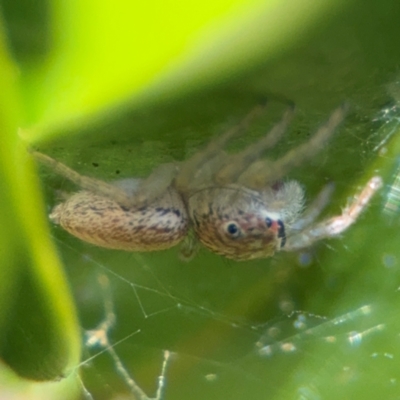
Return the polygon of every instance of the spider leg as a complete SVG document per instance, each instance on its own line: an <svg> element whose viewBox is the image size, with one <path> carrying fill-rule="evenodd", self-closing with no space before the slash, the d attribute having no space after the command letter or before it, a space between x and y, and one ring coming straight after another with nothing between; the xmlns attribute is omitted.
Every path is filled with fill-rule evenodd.
<svg viewBox="0 0 400 400"><path fill-rule="evenodd" d="M132 205L139 207L142 207L150 203L165 193L179 172L179 163L167 163L161 165L152 171L152 173L145 179L143 179L139 185L138 190L135 192L131 201Z"/></svg>
<svg viewBox="0 0 400 400"><path fill-rule="evenodd" d="M165 192L172 182L177 173L178 169L177 164L164 164L154 170L149 177L141 181L137 189L134 193L129 193L117 184L109 183L94 178L81 175L72 169L58 161L46 155L36 151L31 151L31 154L41 163L53 169L53 171L62 176L63 176L83 189L108 198L113 200L119 204L126 207L142 207L150 203Z"/></svg>
<svg viewBox="0 0 400 400"><path fill-rule="evenodd" d="M281 139L294 115L294 107L290 107L285 113L281 121L273 127L271 131L259 141L249 146L243 151L229 157L228 162L216 173L215 178L216 183L223 185L223 184L234 183L247 167L259 158L264 151L272 147Z"/></svg>
<svg viewBox="0 0 400 400"><path fill-rule="evenodd" d="M204 150L196 153L183 164L180 172L175 180L175 185L179 192L185 192L190 187L196 172L200 170L208 161L216 157L225 147L228 142L239 133L244 130L247 130L252 121L264 111L266 104L256 106L242 119L240 123L230 129L222 135L211 141Z"/></svg>
<svg viewBox="0 0 400 400"><path fill-rule="evenodd" d="M285 247L281 250L290 251L299 250L310 246L316 241L326 238L334 237L339 235L355 222L361 213L366 207L375 193L382 187L383 184L382 177L376 176L371 178L358 196L356 196L349 206L344 209L341 215L336 216L311 226L296 234L289 237Z"/></svg>
<svg viewBox="0 0 400 400"><path fill-rule="evenodd" d="M180 246L179 252L179 256L180 260L188 262L194 258L200 249L200 243L195 234L193 230L189 230L188 234L186 236L183 240Z"/></svg>
<svg viewBox="0 0 400 400"><path fill-rule="evenodd" d="M112 199L122 205L127 206L131 206L131 198L124 190L106 182L93 178L81 175L72 169L58 161L46 155L36 151L31 150L31 154L41 163L49 167L56 173L66 178L83 189Z"/></svg>
<svg viewBox="0 0 400 400"><path fill-rule="evenodd" d="M187 187L185 191L187 193L192 193L200 190L205 187L209 187L214 181L215 171L219 171L223 166L227 164L229 157L223 150L219 154L208 161L195 173Z"/></svg>
<svg viewBox="0 0 400 400"><path fill-rule="evenodd" d="M273 162L267 160L257 161L251 165L248 169L241 174L238 180L238 184L243 184L249 188L257 190L267 186L270 182L275 182L287 175L292 168L299 166L306 160L318 153L331 137L334 133L339 124L343 121L348 109L348 105L344 104L333 112L327 122L322 126L318 130L309 141L288 152L281 158Z"/></svg>
<svg viewBox="0 0 400 400"><path fill-rule="evenodd" d="M311 204L307 208L303 216L292 225L290 229L294 231L300 231L309 226L315 221L327 205L335 188L335 186L332 182L325 185Z"/></svg>

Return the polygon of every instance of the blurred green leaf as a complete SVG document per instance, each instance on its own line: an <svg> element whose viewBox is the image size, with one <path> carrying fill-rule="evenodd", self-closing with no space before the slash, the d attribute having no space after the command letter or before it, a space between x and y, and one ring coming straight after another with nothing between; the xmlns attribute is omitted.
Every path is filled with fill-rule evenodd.
<svg viewBox="0 0 400 400"><path fill-rule="evenodd" d="M0 44L1 91L0 102L0 120L2 136L2 143L0 147L1 209L0 213L1 255L2 266L1 270L0 303L1 344L0 351L3 360L8 364L20 375L30 379L41 380L58 379L68 374L71 367L78 362L80 354L79 333L74 309L57 254L48 234L48 227L43 218L44 212L43 202L39 190L39 182L33 170L25 148L21 144L17 134L21 108L18 87L17 67L11 59L6 48L4 34L2 30Z"/></svg>
<svg viewBox="0 0 400 400"><path fill-rule="evenodd" d="M275 158L309 136L339 103L348 99L353 111L329 148L290 176L304 183L310 200L327 181L336 182L337 190L327 213L334 216L371 176L380 173L391 188L395 185L398 142L395 132L389 136L387 128L398 116L390 87L397 86L399 57L398 47L400 4L393 0L379 4L373 1L327 2L310 1L147 3L88 1L40 3L46 10L32 14L45 21L30 43L43 43L35 53L30 46L16 46L15 35L9 34L20 73L19 84L21 98L15 92L15 72L4 73L1 125L10 142L2 150L4 195L1 200L4 263L13 267L1 269L3 284L0 295L3 352L9 364L22 374L39 379L54 378L79 364L75 316L43 221L45 214L35 185L36 181L15 134L17 126L23 125L22 139L41 145L41 149L84 174L110 180L117 177L144 176L161 162L184 159L209 139L240 119L263 96L272 101L269 113L232 147L238 149L258 138L280 116L288 101L295 101L299 111L293 129L271 155ZM399 355L397 317L399 273L397 242L398 214L382 216L387 192L382 191L366 214L342 238L319 244L305 254L278 254L274 259L235 264L204 251L188 265L178 261L176 249L164 253L140 255L101 250L80 242L57 230L53 233L63 255L71 283L79 301L82 326L95 327L103 315L96 275L105 270L111 277L118 321L111 342L123 341L114 348L145 391L151 394L160 368L162 349L169 348L177 353L167 374L167 399L324 398L397 398L398 388L395 360ZM96 350L96 368L86 370L84 380L96 399L110 398L126 390L112 363L110 368ZM54 190L73 187L44 169L45 187L53 205ZM258 354L256 345L261 339L272 342L272 358ZM304 330L298 327L291 311L305 315ZM24 18L6 20L10 33ZM6 53L4 71L14 70ZM141 332L125 340L138 328ZM394 115L384 115L391 108Z"/></svg>
<svg viewBox="0 0 400 400"><path fill-rule="evenodd" d="M52 47L46 60L23 70L23 86L26 116L26 124L34 128L29 135L29 140L36 140L68 126L74 126L89 118L96 118L100 112L110 113L110 109L128 100L140 105L146 99L153 101L166 100L222 81L268 58L274 57L296 41L305 24L310 24L327 13L342 6L342 2L332 1L320 2L313 0L291 3L292 11L288 14L284 3L274 0L265 1L221 0L217 1L163 2L139 3L126 0L116 4L105 1L54 1L49 3L51 23Z"/></svg>

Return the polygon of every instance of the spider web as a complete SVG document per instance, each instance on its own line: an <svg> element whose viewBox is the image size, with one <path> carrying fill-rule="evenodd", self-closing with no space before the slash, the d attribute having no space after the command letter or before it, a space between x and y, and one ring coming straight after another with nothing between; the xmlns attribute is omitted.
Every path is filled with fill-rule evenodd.
<svg viewBox="0 0 400 400"><path fill-rule="evenodd" d="M284 299L281 303L282 310L277 309L274 316L264 322L259 319L253 321L250 316L225 314L206 302L202 302L186 293L176 294L154 271L157 265L150 266L142 259L125 255L126 265L135 270L128 273L117 272L87 253L78 255L90 271L85 271L85 293L78 296L82 322L87 330L86 336L87 352L82 361L84 385L87 391L87 398L100 399L116 398L123 394L129 398L137 398L137 392L132 389L132 381L150 398L164 399L197 398L223 399L227 398L244 399L252 393L252 398L261 398L265 396L278 396L286 376L304 362L316 373L312 380L324 382L332 369L337 375L346 374L345 367L352 353L360 356L390 359L394 356L388 352L370 351L370 342L385 333L385 324L379 320L379 307L366 304L335 317L315 314L294 308L290 313L283 310L295 306ZM306 373L304 379L298 378L298 386L286 390L295 394L308 393L307 398L318 395L318 385L309 381ZM95 306L97 323L91 322L90 311L85 316L83 308L91 309ZM105 293L104 280L108 280L110 297ZM331 365L326 365L327 353L332 358ZM316 366L324 366L323 370L315 371ZM111 298L112 308L106 304Z"/></svg>
<svg viewBox="0 0 400 400"><path fill-rule="evenodd" d="M346 280L354 280L358 272L348 266L358 257L352 250L354 241L341 239L318 244L316 248L300 254L279 254L275 258L249 263L235 263L203 251L190 263L179 261L176 249L152 254L136 254L99 249L77 240L56 229L55 236L65 262L77 303L85 335L86 347L79 369L82 373L83 391L85 399L250 399L283 398L316 399L370 397L374 392L385 398L395 398L400 391L396 363L400 348L394 337L399 328L395 309L399 302L394 283L382 298L382 292L352 292ZM371 135L378 151L393 137L392 125L389 129ZM379 255L384 268L397 270L397 259L392 251L388 250ZM393 106L378 115L376 120L386 129L397 108ZM333 258L345 266L329 270ZM364 229L372 230L373 226L364 223Z"/></svg>

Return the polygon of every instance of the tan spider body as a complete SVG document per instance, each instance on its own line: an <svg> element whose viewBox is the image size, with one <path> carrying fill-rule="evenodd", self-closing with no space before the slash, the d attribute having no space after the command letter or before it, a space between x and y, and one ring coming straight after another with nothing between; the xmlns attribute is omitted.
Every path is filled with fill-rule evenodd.
<svg viewBox="0 0 400 400"><path fill-rule="evenodd" d="M282 247L282 242L286 240L285 230L297 219L303 208L303 190L297 182L291 181L284 184L278 189L270 187L260 192L236 185L231 184L221 188L204 189L192 195L189 199L189 212L197 236L204 245L214 252L236 260L243 260L257 258L265 258L271 256ZM211 205L209 198L215 199ZM279 221L285 221L284 225Z"/></svg>
<svg viewBox="0 0 400 400"><path fill-rule="evenodd" d="M83 189L55 207L50 217L70 233L86 241L103 247L135 251L153 251L165 249L176 245L187 236L188 230L192 228L197 239L212 251L232 259L241 260L270 257L278 250L292 251L307 247L321 239L337 236L348 228L358 217L382 183L380 177L373 177L341 215L315 224L314 222L328 202L332 191L332 186L326 186L304 213L304 190L297 181L282 181L288 172L312 157L325 146L346 114L346 107L342 106L334 111L327 122L307 142L292 150L276 161L261 159L263 153L281 139L294 112L289 108L281 121L262 139L237 154L228 155L224 152L227 142L240 132L246 129L252 120L262 111L263 107L258 107L246 116L240 124L211 142L207 147L184 162L162 165L144 180L133 179L109 183L80 175L66 166L41 153L33 152L35 157L75 183Z"/></svg>
<svg viewBox="0 0 400 400"><path fill-rule="evenodd" d="M168 188L164 194L149 205L141 207L123 206L108 197L88 191L82 191L75 194L56 206L50 215L50 219L55 223L60 225L70 233L84 241L106 248L134 251L152 251L166 249L178 244L186 235L188 230L188 218L185 206L181 198L174 189ZM126 191L137 187L138 180L131 179L113 183L120 188L122 183Z"/></svg>

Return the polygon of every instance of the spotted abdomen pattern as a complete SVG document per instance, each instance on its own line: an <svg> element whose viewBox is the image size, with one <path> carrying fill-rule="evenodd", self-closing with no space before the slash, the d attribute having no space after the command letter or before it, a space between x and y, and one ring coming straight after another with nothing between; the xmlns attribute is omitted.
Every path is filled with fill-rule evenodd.
<svg viewBox="0 0 400 400"><path fill-rule="evenodd" d="M60 225L71 234L85 241L101 247L131 251L154 251L166 249L176 245L186 236L188 229L188 218L184 203L175 190L171 188L159 199L144 207L132 208L122 206L111 199L86 191L82 191L74 194L65 201L54 208L50 216L51 220Z"/></svg>

